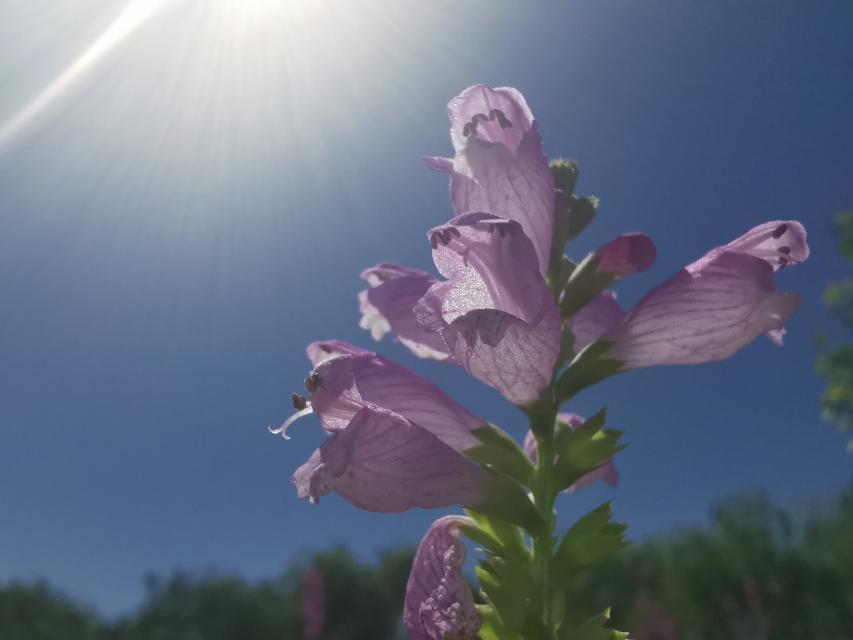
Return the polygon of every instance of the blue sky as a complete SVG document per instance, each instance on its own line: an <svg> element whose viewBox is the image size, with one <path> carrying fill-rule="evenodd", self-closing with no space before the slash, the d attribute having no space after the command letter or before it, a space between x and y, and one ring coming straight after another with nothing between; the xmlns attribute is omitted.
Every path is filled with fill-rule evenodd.
<svg viewBox="0 0 853 640"><path fill-rule="evenodd" d="M798 218L809 228L812 256L806 264L777 274L778 287L804 297L781 350L762 339L722 364L637 371L584 393L570 409L586 415L607 404L611 423L625 430L630 446L618 459L623 484L615 491L595 487L561 502L566 519L610 497L635 538L706 521L709 503L736 492L762 488L787 506L830 496L853 479L846 439L818 420L821 381L813 372L816 332L841 337L819 302L826 281L847 275L831 234L830 215L853 206L853 43L853 5L846 2L554 2L369 2L357 13L350 3L294 1L276 10L262 0L167 0L133 29L116 2L35 0L0 7L0 132L123 15L124 33L0 145L0 581L43 577L110 615L128 610L141 600L144 572L214 566L255 578L274 574L305 551L344 542L365 558L378 548L417 541L438 512L421 511L392 516L362 513L332 495L317 507L297 501L289 475L325 437L312 417L301 421L285 443L265 431L291 412L289 397L309 370L302 349L312 339L338 337L369 347L371 337L356 326L360 269L385 259L431 269L425 230L451 216L445 177L425 170L419 157L450 152L444 103L471 83L515 86L524 92L539 122L547 155L581 160L580 192L601 197L599 218L570 251L577 257L622 231L644 231L657 240L659 258L654 268L621 284L620 297L628 303L705 251L770 218ZM387 340L376 348L444 386L456 398L520 438L526 429L521 414L459 370L418 360Z"/></svg>

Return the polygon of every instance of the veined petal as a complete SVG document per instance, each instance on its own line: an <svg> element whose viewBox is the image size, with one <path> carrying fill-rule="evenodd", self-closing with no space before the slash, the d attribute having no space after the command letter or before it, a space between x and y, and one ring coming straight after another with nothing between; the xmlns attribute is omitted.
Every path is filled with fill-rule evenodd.
<svg viewBox="0 0 853 640"><path fill-rule="evenodd" d="M763 333L769 333L778 337L787 319L800 306L797 294L776 293L772 279L773 268L768 261L745 253L716 252L711 258L698 261L646 295L616 328L606 335L606 339L615 342L608 356L624 361L626 368L668 364L686 364L713 361L728 357Z"/></svg>
<svg viewBox="0 0 853 640"><path fill-rule="evenodd" d="M728 244L711 251L701 259L686 268L692 273L701 270L705 264L724 252L739 253L762 259L772 266L774 271L784 267L798 264L806 260L809 255L806 231L802 224L794 220L775 220L756 226Z"/></svg>
<svg viewBox="0 0 853 640"><path fill-rule="evenodd" d="M599 481L603 481L612 487L618 486L619 473L611 457L600 467L582 477L568 489L573 493L584 487ZM523 448L525 452L532 461L537 462L538 455L536 439L532 431L528 431L524 439ZM557 420L565 424L574 431L581 427L585 419L576 414L568 413L561 413L557 415Z"/></svg>
<svg viewBox="0 0 853 640"><path fill-rule="evenodd" d="M389 331L393 331L397 339L419 357L436 359L442 361L449 359L449 354L440 336L426 331L419 325L413 311L414 305L436 281L429 273L390 263L382 263L363 272L362 277L372 287L359 293L360 310L362 314L360 326L371 331L372 337L378 341Z"/></svg>
<svg viewBox="0 0 853 640"><path fill-rule="evenodd" d="M514 154L517 150L525 134L534 124L534 118L522 94L514 88L502 87L493 89L481 84L469 87L448 103L448 113L451 125L450 133L455 151L462 152L471 139L502 144Z"/></svg>
<svg viewBox="0 0 853 640"><path fill-rule="evenodd" d="M314 503L321 497L332 490L351 503L365 510L377 512L399 512L416 507L433 508L455 505L474 505L481 499L488 473L423 428L412 423L396 413L378 407L366 406L355 415L347 428L334 434L294 473L293 480L300 498L308 497Z"/></svg>
<svg viewBox="0 0 853 640"><path fill-rule="evenodd" d="M366 352L358 355L346 355L331 359L316 367L313 373L314 390L311 394L311 406L327 430L335 431L347 428L354 416L365 406L374 405L393 411L431 432L446 444L461 452L478 443L472 432L484 422L452 400L437 387L417 374L372 352Z"/></svg>
<svg viewBox="0 0 853 640"><path fill-rule="evenodd" d="M418 547L406 589L403 619L410 640L474 640L482 622L476 610L471 592L462 574L466 553L464 545L460 539L458 527L463 524L474 524L469 518L458 516L446 516L434 522Z"/></svg>
<svg viewBox="0 0 853 640"><path fill-rule="evenodd" d="M523 97L518 91L508 88L491 89L481 84L468 89L449 103L451 134L456 154L453 159L431 158L426 160L429 168L449 174L451 179L451 197L456 214L484 211L519 222L533 244L540 273L544 276L548 267L554 224L554 185L547 159L543 153L538 128Z"/></svg>
<svg viewBox="0 0 853 640"><path fill-rule="evenodd" d="M530 403L549 382L559 351L560 321L558 312L545 282L539 273L532 245L517 222L497 218L488 214L473 213L460 216L429 233L436 268L449 280L432 286L415 308L418 321L427 330L440 333L452 357L478 379L500 390L507 399L518 404Z"/></svg>
<svg viewBox="0 0 853 640"><path fill-rule="evenodd" d="M569 322L569 327L574 337L574 351L578 352L618 325L622 321L626 314L619 305L613 292L605 291L575 314Z"/></svg>
<svg viewBox="0 0 853 640"><path fill-rule="evenodd" d="M598 271L613 273L619 278L643 271L650 267L656 259L656 248L652 240L647 235L639 233L629 233L618 236L601 247L595 252L599 260Z"/></svg>

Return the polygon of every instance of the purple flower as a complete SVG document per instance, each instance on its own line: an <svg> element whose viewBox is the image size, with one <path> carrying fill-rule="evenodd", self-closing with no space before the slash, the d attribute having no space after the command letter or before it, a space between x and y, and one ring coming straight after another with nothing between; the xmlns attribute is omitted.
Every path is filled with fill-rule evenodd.
<svg viewBox="0 0 853 640"><path fill-rule="evenodd" d="M325 622L325 606L326 602L324 580L322 572L316 566L312 566L304 575L302 583L303 610L304 620L304 635L307 640L320 640Z"/></svg>
<svg viewBox="0 0 853 640"><path fill-rule="evenodd" d="M716 248L647 294L617 326L603 336L614 343L608 356L623 361L626 369L665 364L688 364L719 360L728 357L763 333L776 343L781 345L785 321L798 309L800 298L794 293L776 293L773 281L774 270L803 261L809 256L805 230L797 221L774 221L758 226L725 246Z"/></svg>
<svg viewBox="0 0 853 640"><path fill-rule="evenodd" d="M605 291L585 306L571 318L568 325L574 337L574 350L578 352L618 325L623 320L625 313L618 303L615 294L610 291Z"/></svg>
<svg viewBox="0 0 853 640"><path fill-rule="evenodd" d="M438 271L448 280L433 285L415 307L418 320L425 329L439 333L453 358L476 378L496 388L509 400L520 405L531 403L550 382L560 343L560 317L548 288L539 271L533 246L518 223L482 213L471 213L455 218L446 224L431 230L428 236L433 249L433 259Z"/></svg>
<svg viewBox="0 0 853 640"><path fill-rule="evenodd" d="M372 337L378 341L389 331L393 331L397 339L418 357L429 358L442 361L450 358L445 345L439 334L426 331L419 325L412 309L418 301L437 280L431 275L422 271L390 263L382 263L362 272L361 276L371 287L359 293L360 310L362 314L360 326L371 331Z"/></svg>
<svg viewBox="0 0 853 640"><path fill-rule="evenodd" d="M542 151L538 127L521 93L512 88L490 88L483 85L474 85L449 102L448 109L451 125L450 133L455 153L454 158L427 158L426 163L432 169L450 174L451 180L451 198L457 215L484 211L518 222L534 246L539 272L544 276L548 268L554 225L554 184L547 160Z"/></svg>
<svg viewBox="0 0 853 640"><path fill-rule="evenodd" d="M458 526L473 523L470 519L459 516L446 516L435 521L430 528L418 547L406 589L403 619L410 640L444 640L449 637L458 640L470 640L475 639L482 622L475 608L471 592L461 573L466 557L465 547L459 538Z"/></svg>
<svg viewBox="0 0 853 640"><path fill-rule="evenodd" d="M612 487L618 486L619 473L612 459L608 459L603 465L580 478L568 490L574 492L598 481L603 481ZM584 418L576 414L568 413L560 413L556 416L558 421L566 425L573 431L578 429L584 424ZM528 431L525 437L523 445L524 450L530 459L536 462L538 457L536 440L532 431Z"/></svg>
<svg viewBox="0 0 853 640"><path fill-rule="evenodd" d="M653 242L647 235L639 233L629 233L618 236L598 249L595 255L599 260L598 271L611 273L620 278L646 270L653 264L656 258L656 248Z"/></svg>
<svg viewBox="0 0 853 640"><path fill-rule="evenodd" d="M395 512L415 507L437 507L459 504L476 505L482 497L489 474L460 453L478 442L471 432L483 423L423 378L371 352L337 341L312 343L308 348L309 358L317 365L305 380L309 398L294 396L298 411L273 433L284 435L294 420L308 413L316 413L323 427L333 435L295 472L293 479L300 498L308 497L313 503L332 489L350 502L368 511Z"/></svg>

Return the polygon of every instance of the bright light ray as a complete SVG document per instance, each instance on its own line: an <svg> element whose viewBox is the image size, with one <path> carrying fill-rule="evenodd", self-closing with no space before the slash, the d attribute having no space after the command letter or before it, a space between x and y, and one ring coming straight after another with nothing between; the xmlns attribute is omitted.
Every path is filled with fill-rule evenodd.
<svg viewBox="0 0 853 640"><path fill-rule="evenodd" d="M0 146L5 144L50 106L77 80L94 67L104 56L145 23L166 0L131 0L119 16L90 47L31 101L9 120L0 127Z"/></svg>

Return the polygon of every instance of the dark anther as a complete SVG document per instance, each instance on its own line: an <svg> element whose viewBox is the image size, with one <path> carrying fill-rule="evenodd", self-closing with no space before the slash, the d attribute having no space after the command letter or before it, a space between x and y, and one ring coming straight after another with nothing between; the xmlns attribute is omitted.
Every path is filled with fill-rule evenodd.
<svg viewBox="0 0 853 640"><path fill-rule="evenodd" d="M783 223L774 230L772 234L772 238L777 239L786 233L788 227L787 223Z"/></svg>
<svg viewBox="0 0 853 640"><path fill-rule="evenodd" d="M429 238L431 246L433 249L437 249L438 244L437 237L437 232L432 232L434 233L430 234L430 238Z"/></svg>
<svg viewBox="0 0 853 640"><path fill-rule="evenodd" d="M782 257L778 258L778 263L781 269L787 266L788 266L789 262L786 258Z"/></svg>
<svg viewBox="0 0 853 640"><path fill-rule="evenodd" d="M786 255L791 253L791 248L788 246L784 246L777 248L780 253L786 254Z"/></svg>
<svg viewBox="0 0 853 640"><path fill-rule="evenodd" d="M321 383L321 378L319 372L313 371L309 376L305 378L304 385L306 389L309 393L314 393L320 387Z"/></svg>
<svg viewBox="0 0 853 640"><path fill-rule="evenodd" d="M319 347L322 352L327 353L331 353L332 350L328 345L322 344Z"/></svg>
<svg viewBox="0 0 853 640"><path fill-rule="evenodd" d="M502 111L498 109L491 109L489 116L489 120L493 120L497 118L499 124L502 129L511 128L512 124Z"/></svg>
<svg viewBox="0 0 853 640"><path fill-rule="evenodd" d="M307 399L303 396L294 392L292 395L292 403L294 408L298 411L305 409L307 405Z"/></svg>
<svg viewBox="0 0 853 640"><path fill-rule="evenodd" d="M464 125L463 131L463 137L469 137L472 133L476 131L476 126L473 122L469 122Z"/></svg>
<svg viewBox="0 0 853 640"><path fill-rule="evenodd" d="M453 227L449 227L448 230L451 234L457 238L461 237L461 233L457 228Z"/></svg>

